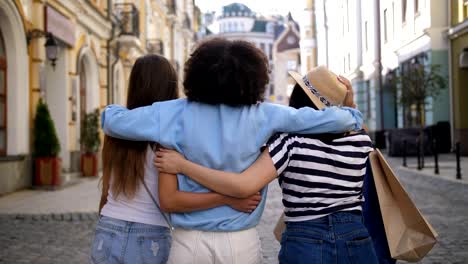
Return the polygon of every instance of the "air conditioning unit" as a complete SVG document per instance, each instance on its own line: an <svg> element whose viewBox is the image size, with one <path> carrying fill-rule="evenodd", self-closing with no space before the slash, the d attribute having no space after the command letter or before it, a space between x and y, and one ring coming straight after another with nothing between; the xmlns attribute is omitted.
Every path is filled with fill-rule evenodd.
<svg viewBox="0 0 468 264"><path fill-rule="evenodd" d="M464 69L468 69L468 48L464 48L460 55L459 60L459 68Z"/></svg>

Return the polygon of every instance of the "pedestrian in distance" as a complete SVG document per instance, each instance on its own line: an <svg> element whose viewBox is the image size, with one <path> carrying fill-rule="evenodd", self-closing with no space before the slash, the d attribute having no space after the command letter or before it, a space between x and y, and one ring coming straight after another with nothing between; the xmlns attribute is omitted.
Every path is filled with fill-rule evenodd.
<svg viewBox="0 0 468 264"><path fill-rule="evenodd" d="M373 150L371 140L365 130L356 132L336 133L327 133L312 135L302 135L294 133L279 133L270 138L264 151L254 164L241 173L227 172L207 168L187 160L177 151L162 149L156 153L155 165L161 172L173 174L181 173L217 192L237 197L244 197L256 192L278 177L283 194L284 216L286 229L281 238L281 248L278 259L280 263L308 264L321 263L378 263L373 244L368 232L363 223L362 211L363 195L363 183L368 155ZM355 107L350 81L342 77L338 78L323 67L318 67L304 76L294 72L289 73L297 82L291 95L290 104L293 108L311 107L315 109L324 109L338 105ZM276 122L274 116L270 122Z"/></svg>
<svg viewBox="0 0 468 264"><path fill-rule="evenodd" d="M298 109L262 102L266 85L269 81L268 61L263 52L252 44L244 41L231 41L223 39L210 39L200 44L191 55L185 65L184 89L187 98L157 103L147 106L129 110L124 107L112 105L107 107L102 115L103 130L107 135L129 140L152 141L160 143L164 147L177 150L190 160L208 167L239 173L248 168L261 154L260 147L266 143L271 136L278 132L302 133L306 134L335 133L361 129L362 115L358 110L346 107L328 107L320 111L309 107ZM255 226L259 223L265 205L266 189L261 189L262 201L252 213L243 213L226 206L186 213L171 213L171 220L175 228L173 235L173 243L168 263L180 264L189 263L240 263L245 264L261 262L261 246ZM208 192L207 188L183 175L178 175L178 190L186 192ZM161 174L160 179L174 177ZM160 194L161 206L164 202L164 197Z"/></svg>
<svg viewBox="0 0 468 264"><path fill-rule="evenodd" d="M90 263L126 263L130 264L151 263L158 264L167 262L172 242L170 229L171 225L167 215L160 210L158 188L158 172L152 164L154 156L153 149L158 143L145 141L140 142L123 140L105 136L103 151L103 177L102 181L103 189L99 208L100 218L97 226L90 259ZM178 98L177 74L168 60L161 56L155 55L147 55L136 60L130 75L127 103L129 109L150 105L155 102L171 100ZM233 209L249 212L255 209L261 198L259 194L246 199L238 199L214 193L205 193L175 192L171 198L182 200L171 210L183 212L205 209L222 205L232 206Z"/></svg>

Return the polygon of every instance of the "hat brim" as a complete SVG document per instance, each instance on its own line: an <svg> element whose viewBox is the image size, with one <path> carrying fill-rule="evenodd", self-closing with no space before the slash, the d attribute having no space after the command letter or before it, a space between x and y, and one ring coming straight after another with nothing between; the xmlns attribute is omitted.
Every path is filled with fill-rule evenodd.
<svg viewBox="0 0 468 264"><path fill-rule="evenodd" d="M292 71L288 71L289 74L303 90L309 98L314 104L318 109L322 109L326 107L324 103L322 103L318 97L313 94L305 84L303 80L303 76L296 72Z"/></svg>

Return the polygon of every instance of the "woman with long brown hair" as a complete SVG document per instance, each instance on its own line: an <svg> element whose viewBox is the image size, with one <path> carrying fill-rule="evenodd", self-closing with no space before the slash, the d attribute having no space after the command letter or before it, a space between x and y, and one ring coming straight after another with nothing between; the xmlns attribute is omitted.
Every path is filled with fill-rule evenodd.
<svg viewBox="0 0 468 264"><path fill-rule="evenodd" d="M168 217L160 211L158 197L158 173L152 162L154 158L153 147L158 144L154 142L146 142L128 141L105 136L102 154L103 165L102 194L99 208L100 216L92 248L91 263L166 263L171 245L170 224ZM178 97L177 74L168 60L161 56L155 55L147 55L136 60L131 72L128 89L127 104L128 109L151 105L155 102L175 99ZM249 211L258 204L259 196L248 199L236 199L213 193L201 193L175 192L175 196L186 202L176 209L182 211L202 210L223 205L227 205L241 211Z"/></svg>

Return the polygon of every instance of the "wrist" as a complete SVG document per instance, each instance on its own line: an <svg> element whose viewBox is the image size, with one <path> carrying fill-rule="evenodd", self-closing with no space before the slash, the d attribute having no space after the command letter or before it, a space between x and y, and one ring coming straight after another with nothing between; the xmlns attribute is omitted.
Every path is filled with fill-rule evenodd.
<svg viewBox="0 0 468 264"><path fill-rule="evenodd" d="M178 167L179 173L187 175L187 171L189 171L190 162L186 160L182 160L179 165L180 166L176 166Z"/></svg>
<svg viewBox="0 0 468 264"><path fill-rule="evenodd" d="M226 196L220 194L222 198L221 199L222 203L227 206L232 206L233 202L233 198Z"/></svg>

